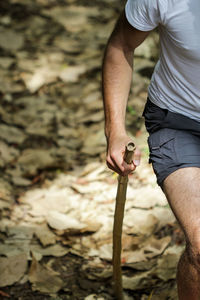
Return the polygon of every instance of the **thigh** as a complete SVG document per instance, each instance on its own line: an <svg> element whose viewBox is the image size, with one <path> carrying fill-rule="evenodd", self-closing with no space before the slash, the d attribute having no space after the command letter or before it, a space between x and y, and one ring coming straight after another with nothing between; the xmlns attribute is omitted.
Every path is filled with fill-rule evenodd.
<svg viewBox="0 0 200 300"><path fill-rule="evenodd" d="M194 246L198 243L200 243L200 168L192 167L185 167L177 170L171 174L164 180L163 185L163 190L173 211L185 234L186 238L190 244ZM199 247L199 245L196 246Z"/></svg>

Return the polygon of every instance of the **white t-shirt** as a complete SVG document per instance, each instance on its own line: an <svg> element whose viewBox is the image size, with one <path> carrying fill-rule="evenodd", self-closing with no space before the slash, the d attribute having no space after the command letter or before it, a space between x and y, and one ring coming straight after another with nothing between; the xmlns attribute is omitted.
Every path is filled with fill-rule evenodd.
<svg viewBox="0 0 200 300"><path fill-rule="evenodd" d="M196 120L200 121L200 0L128 0L125 9L127 19L130 24L137 29L143 31L149 31L158 26L159 28L161 49L160 58L154 70L148 91L150 100L161 108L165 108L173 112L182 114Z"/></svg>

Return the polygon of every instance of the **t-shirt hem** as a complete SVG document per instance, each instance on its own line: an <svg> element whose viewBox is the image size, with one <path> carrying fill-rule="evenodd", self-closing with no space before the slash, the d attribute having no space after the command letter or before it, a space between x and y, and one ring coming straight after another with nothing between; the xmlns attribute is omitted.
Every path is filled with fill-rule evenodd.
<svg viewBox="0 0 200 300"><path fill-rule="evenodd" d="M173 113L177 113L189 118L198 122L200 122L200 118L191 114L188 114L184 112L180 109L177 108L176 110L171 109L171 107L164 105L164 101L167 101L167 99L164 99L162 95L161 95L154 91L156 90L152 90L152 88L151 83L148 89L148 97L151 102L156 105L162 109L166 109ZM161 102L160 100L161 98Z"/></svg>

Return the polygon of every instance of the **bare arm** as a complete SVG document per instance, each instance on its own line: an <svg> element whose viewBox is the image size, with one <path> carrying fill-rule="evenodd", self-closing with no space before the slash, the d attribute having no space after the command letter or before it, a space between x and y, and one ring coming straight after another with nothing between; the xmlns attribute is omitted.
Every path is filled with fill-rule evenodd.
<svg viewBox="0 0 200 300"><path fill-rule="evenodd" d="M132 27L128 22L125 16L125 12L123 12L119 19L113 32L108 42L105 53L103 64L103 93L105 116L105 132L108 144L107 159L107 163L110 168L122 175L126 175L134 170L140 158L140 151L137 149L135 153L134 161L135 163L131 165L126 165L123 161L123 153L126 145L130 140L126 133L125 126L125 115L128 96L132 79L133 63L133 56L135 48L141 44L150 32L140 31Z"/></svg>

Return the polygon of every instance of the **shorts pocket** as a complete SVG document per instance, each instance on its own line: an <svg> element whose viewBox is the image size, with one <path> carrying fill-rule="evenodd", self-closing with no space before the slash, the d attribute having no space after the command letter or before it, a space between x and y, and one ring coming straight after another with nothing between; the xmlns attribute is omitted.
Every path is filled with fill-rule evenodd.
<svg viewBox="0 0 200 300"><path fill-rule="evenodd" d="M178 163L181 164L200 164L200 137L198 136L193 135L189 133L179 131L175 142L175 146L177 157Z"/></svg>
<svg viewBox="0 0 200 300"><path fill-rule="evenodd" d="M149 162L153 164L153 166L155 173L163 172L166 168L170 167L177 159L175 151L175 138L177 130L170 129L166 128L156 131L155 132L149 136L148 141L150 153Z"/></svg>

